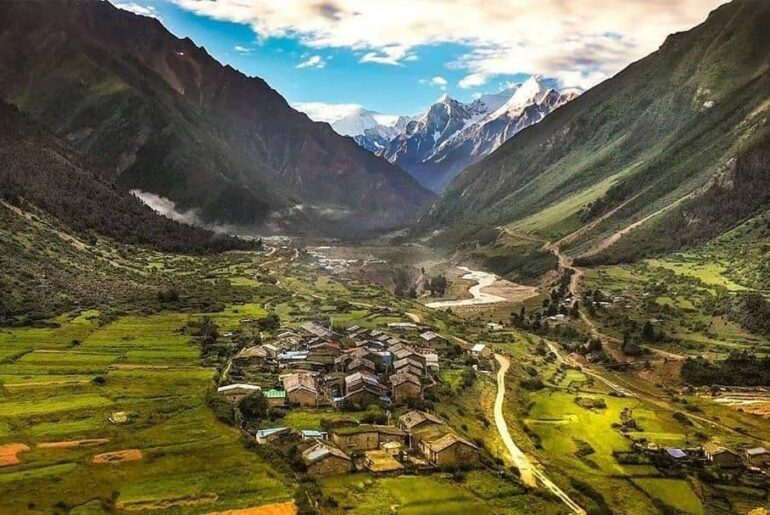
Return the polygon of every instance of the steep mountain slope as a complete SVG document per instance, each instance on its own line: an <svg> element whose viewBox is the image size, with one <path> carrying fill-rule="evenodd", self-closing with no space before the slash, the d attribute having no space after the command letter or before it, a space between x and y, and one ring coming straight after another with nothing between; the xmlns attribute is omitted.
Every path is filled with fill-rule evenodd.
<svg viewBox="0 0 770 515"><path fill-rule="evenodd" d="M100 0L32 1L0 3L0 96L70 141L122 186L153 193L173 200L183 210L196 210L202 220L273 232L317 232L344 235L394 227L408 221L430 197L410 176L333 132L327 124L315 123L289 107L284 99L259 78L250 78L216 61L190 40L173 37L157 20L134 15Z"/></svg>
<svg viewBox="0 0 770 515"><path fill-rule="evenodd" d="M477 229L503 226L555 240L570 234L561 244L585 262L630 260L646 254L666 251L706 241L770 204L770 23L770 4L751 0L737 0L712 12L705 23L687 32L673 35L654 53L546 117L543 121L519 133L483 161L461 173L421 222L422 231L445 229L435 243L452 245L472 238Z"/></svg>
<svg viewBox="0 0 770 515"><path fill-rule="evenodd" d="M533 76L523 84L508 88L496 93L483 95L470 103L464 103L444 95L423 114L413 117L399 117L395 120L378 118L375 113L364 110L335 122L332 126L338 133L353 136L359 144L405 169L427 187L438 192L463 169L487 155L520 130L541 120L546 114L578 95L575 91L561 93L547 87L544 79Z"/></svg>
<svg viewBox="0 0 770 515"><path fill-rule="evenodd" d="M37 126L12 106L0 101L0 197L9 209L13 207L25 210L35 208L45 212L62 225L64 231L91 240L98 235L106 236L123 243L139 244L166 251L193 252L255 248L253 243L174 222L155 213L132 195L118 189L91 171L71 146L46 130Z"/></svg>

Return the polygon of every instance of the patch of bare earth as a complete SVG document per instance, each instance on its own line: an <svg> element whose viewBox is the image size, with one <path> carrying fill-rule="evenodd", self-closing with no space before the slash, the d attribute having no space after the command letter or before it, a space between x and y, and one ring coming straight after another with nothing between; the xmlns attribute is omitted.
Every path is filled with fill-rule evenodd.
<svg viewBox="0 0 770 515"><path fill-rule="evenodd" d="M282 503L277 503L250 508L210 513L207 515L294 515L298 514L296 504L292 501Z"/></svg>
<svg viewBox="0 0 770 515"><path fill-rule="evenodd" d="M483 289L484 293L504 298L509 302L522 302L539 295L537 286L529 286L515 283L502 279L497 279L492 285L488 286Z"/></svg>
<svg viewBox="0 0 770 515"><path fill-rule="evenodd" d="M67 441L49 442L37 444L37 447L44 449L68 449L101 445L110 441L108 439L101 439L87 439Z"/></svg>
<svg viewBox="0 0 770 515"><path fill-rule="evenodd" d="M94 455L92 463L97 464L117 463L127 461L136 461L142 459L142 452L138 449L129 449L125 450L102 453Z"/></svg>
<svg viewBox="0 0 770 515"><path fill-rule="evenodd" d="M13 443L11 444L7 444L0 446L0 467L14 466L20 463L20 459L18 458L18 454L29 451L30 447L24 444L18 443Z"/></svg>
<svg viewBox="0 0 770 515"><path fill-rule="evenodd" d="M121 502L117 503L116 507L121 510L132 511L144 511L167 510L171 508L189 506L194 506L212 503L217 501L218 497L216 493L206 493L199 495L195 495L181 496L167 499L129 502Z"/></svg>

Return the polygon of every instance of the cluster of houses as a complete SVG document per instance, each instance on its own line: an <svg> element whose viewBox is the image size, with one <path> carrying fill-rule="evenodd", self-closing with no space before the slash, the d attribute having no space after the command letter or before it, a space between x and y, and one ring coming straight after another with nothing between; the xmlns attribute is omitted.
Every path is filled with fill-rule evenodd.
<svg viewBox="0 0 770 515"><path fill-rule="evenodd" d="M697 467L710 466L722 471L743 472L753 473L757 475L766 476L770 467L770 451L763 447L756 447L734 450L716 442L707 442L702 445L685 448L664 447L654 442L634 442L633 451L653 458L656 462L675 467Z"/></svg>
<svg viewBox="0 0 770 515"><path fill-rule="evenodd" d="M374 404L386 409L387 425L360 423L354 419L341 416L331 420L325 431L292 429L287 427L264 428L256 432L257 444L271 444L290 449L299 457L310 476L321 476L348 473L355 470L366 470L377 474L397 473L405 469L445 469L472 467L480 461L478 447L452 430L443 420L425 411L407 411L391 426L391 410L403 411L412 399L423 399L425 392L433 386L440 368L439 357L453 346L449 341L435 331L425 330L410 322L388 324L387 331L353 326L339 334L317 323L309 322L296 329L285 330L267 342L241 349L233 358L228 374L229 379L254 379L219 387L219 393L234 404L253 392L262 392L270 407L335 408L348 411L365 410ZM464 352L476 357L489 357L492 351L482 344L468 345Z"/></svg>
<svg viewBox="0 0 770 515"><path fill-rule="evenodd" d="M362 260L357 259L337 258L329 258L323 251L332 249L330 247L315 247L307 250L307 254L315 260L319 268L325 271L333 274L337 274L342 272L346 269L351 266L360 264L365 265L387 263L387 261L381 259L377 259L370 255Z"/></svg>
<svg viewBox="0 0 770 515"><path fill-rule="evenodd" d="M298 330L286 330L270 342L242 349L234 356L232 368L235 372L244 369L276 375L278 380L269 385L255 385L244 382L221 387L219 392L235 402L251 391L262 390L271 406L289 405L305 407L366 407L373 404L385 406L404 404L410 399L421 399L426 389L434 384L434 376L439 370L439 354L447 350L450 344L447 339L432 331L419 332L417 325L405 323L389 328L399 332L414 331L415 335L410 341L385 331L365 329L357 326L350 327L342 336L318 324L309 321ZM468 351L479 356L488 352L484 346L478 344ZM278 382L282 387L276 388Z"/></svg>
<svg viewBox="0 0 770 515"><path fill-rule="evenodd" d="M287 428L274 428L257 431L257 443L281 446L296 446L301 460L308 474L313 477L339 475L364 470L378 474L396 474L406 470L471 468L479 464L479 449L475 444L455 433L442 419L429 413L413 410L399 417L396 425L357 424L354 420L337 423L328 432L312 431L298 431Z"/></svg>

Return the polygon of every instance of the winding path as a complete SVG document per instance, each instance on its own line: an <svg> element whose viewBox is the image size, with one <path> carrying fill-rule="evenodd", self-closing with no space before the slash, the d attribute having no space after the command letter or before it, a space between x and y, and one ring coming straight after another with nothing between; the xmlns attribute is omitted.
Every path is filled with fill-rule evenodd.
<svg viewBox="0 0 770 515"><path fill-rule="evenodd" d="M505 389L505 376L510 366L509 358L496 353L495 357L500 366L497 376L497 393L494 406L494 418L499 433L515 465L519 470L522 482L528 486L536 488L538 481L548 490L559 499L574 513L582 515L587 513L542 472L533 466L529 459L516 445L510 435L503 413Z"/></svg>

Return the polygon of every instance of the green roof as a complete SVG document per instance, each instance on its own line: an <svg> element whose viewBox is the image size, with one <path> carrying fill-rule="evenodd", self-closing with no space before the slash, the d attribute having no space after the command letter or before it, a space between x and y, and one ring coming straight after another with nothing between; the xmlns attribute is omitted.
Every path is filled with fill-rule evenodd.
<svg viewBox="0 0 770 515"><path fill-rule="evenodd" d="M263 392L263 393L266 398L285 398L287 393L283 390L273 389Z"/></svg>

